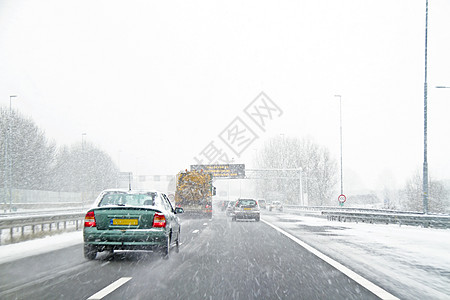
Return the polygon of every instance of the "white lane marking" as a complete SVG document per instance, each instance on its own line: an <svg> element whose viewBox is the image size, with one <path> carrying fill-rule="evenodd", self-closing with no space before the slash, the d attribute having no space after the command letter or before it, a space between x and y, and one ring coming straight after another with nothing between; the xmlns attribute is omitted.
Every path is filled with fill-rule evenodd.
<svg viewBox="0 0 450 300"><path fill-rule="evenodd" d="M208 224L209 223L204 223L203 226L207 226Z"/></svg>
<svg viewBox="0 0 450 300"><path fill-rule="evenodd" d="M131 277L122 277L108 286L103 289L90 297L88 300L97 300L101 299L112 292L117 289L121 286L133 278Z"/></svg>
<svg viewBox="0 0 450 300"><path fill-rule="evenodd" d="M297 238L291 234L272 224L267 221L261 219L261 221L272 227L304 248L308 251L315 255L335 268L374 294L382 299L399 300L398 298L363 277L334 260L302 241Z"/></svg>
<svg viewBox="0 0 450 300"><path fill-rule="evenodd" d="M194 230L195 231L191 232L195 234L199 232L199 230Z"/></svg>
<svg viewBox="0 0 450 300"><path fill-rule="evenodd" d="M102 264L101 263L101 267L103 267L110 263L110 261L108 261Z"/></svg>

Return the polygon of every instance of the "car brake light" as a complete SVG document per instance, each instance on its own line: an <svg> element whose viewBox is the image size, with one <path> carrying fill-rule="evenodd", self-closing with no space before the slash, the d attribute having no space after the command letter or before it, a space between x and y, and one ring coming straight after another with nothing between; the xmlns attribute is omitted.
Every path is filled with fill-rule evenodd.
<svg viewBox="0 0 450 300"><path fill-rule="evenodd" d="M155 213L153 221L153 227L166 227L166 220L164 214L159 213Z"/></svg>
<svg viewBox="0 0 450 300"><path fill-rule="evenodd" d="M94 211L91 211L87 212L86 217L85 215L84 227L96 227L96 223Z"/></svg>

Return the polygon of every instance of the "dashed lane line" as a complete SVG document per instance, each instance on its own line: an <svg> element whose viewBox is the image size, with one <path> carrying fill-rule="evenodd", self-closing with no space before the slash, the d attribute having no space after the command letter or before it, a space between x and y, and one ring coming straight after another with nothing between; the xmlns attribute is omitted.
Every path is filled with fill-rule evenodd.
<svg viewBox="0 0 450 300"><path fill-rule="evenodd" d="M101 299L117 289L121 286L133 278L131 277L122 277L98 292L87 299L88 300L97 300Z"/></svg>

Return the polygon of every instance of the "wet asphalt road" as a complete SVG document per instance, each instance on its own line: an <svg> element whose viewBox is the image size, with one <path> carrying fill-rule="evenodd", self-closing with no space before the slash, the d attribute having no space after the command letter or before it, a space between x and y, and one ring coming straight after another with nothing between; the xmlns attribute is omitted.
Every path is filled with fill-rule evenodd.
<svg viewBox="0 0 450 300"><path fill-rule="evenodd" d="M211 220L203 219L183 219L180 252L172 251L169 260L162 260L159 255L149 252L132 253L128 252L117 252L112 255L100 253L94 261L88 261L82 256L82 244L45 254L22 259L11 263L1 265L0 274L0 299L87 299L114 283L124 283L115 289L101 299L378 299L373 294L263 222L245 221L233 222L222 214L218 214Z"/></svg>

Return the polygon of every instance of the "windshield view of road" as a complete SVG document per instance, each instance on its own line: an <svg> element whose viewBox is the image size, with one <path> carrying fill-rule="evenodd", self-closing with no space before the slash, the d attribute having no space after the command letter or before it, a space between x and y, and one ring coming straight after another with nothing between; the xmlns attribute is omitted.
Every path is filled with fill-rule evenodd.
<svg viewBox="0 0 450 300"><path fill-rule="evenodd" d="M450 299L450 121L450 0L421 0L213 1L71 0L0 0L0 299L176 299L246 299Z"/></svg>

